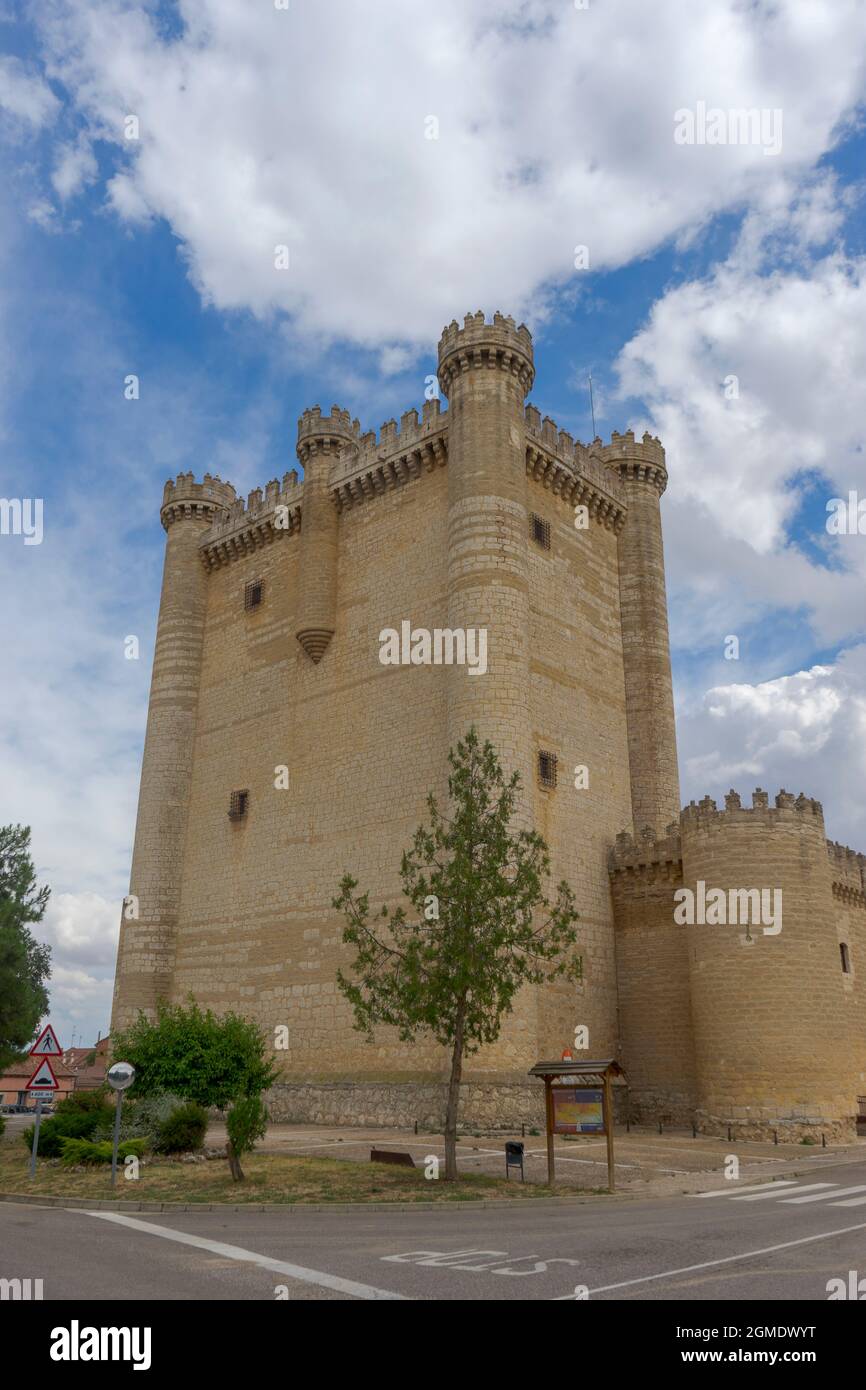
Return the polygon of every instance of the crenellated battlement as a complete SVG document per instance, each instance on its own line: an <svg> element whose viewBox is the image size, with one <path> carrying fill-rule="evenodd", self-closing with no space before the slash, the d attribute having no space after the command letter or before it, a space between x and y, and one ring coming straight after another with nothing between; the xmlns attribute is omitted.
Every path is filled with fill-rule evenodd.
<svg viewBox="0 0 866 1390"><path fill-rule="evenodd" d="M682 833L697 828L717 824L726 820L753 823L770 823L781 818L790 819L793 814L823 827L823 808L821 803L800 793L797 797L783 789L775 796L775 806L770 807L768 793L759 787L752 794L752 807L744 807L739 794L732 789L725 795L725 805L723 810L718 808L714 799L708 796L697 803L693 800L682 811L680 821Z"/></svg>
<svg viewBox="0 0 866 1390"><path fill-rule="evenodd" d="M866 866L866 855L840 843L827 840L828 856L838 865L849 867L858 871Z"/></svg>
<svg viewBox="0 0 866 1390"><path fill-rule="evenodd" d="M330 471L330 485L335 504L340 511L384 493L444 464L447 460L448 414L442 411L439 399L424 401L420 420L417 409L406 410L401 417L399 427L394 419L384 422L377 436L374 430L360 436L358 452L339 458Z"/></svg>
<svg viewBox="0 0 866 1390"><path fill-rule="evenodd" d="M695 830L732 823L755 825L760 830L775 820L799 817L818 828L823 829L823 809L821 803L802 794L796 797L783 789L776 795L774 807L770 807L768 793L757 787L752 795L752 807L743 807L740 795L732 789L726 794L724 809L720 809L713 798L707 796L699 802L692 801L682 810L679 820L668 825L663 836L658 836L654 827L645 827L635 836L626 830L618 834L609 855L609 868L612 873L671 862L682 858L682 839ZM828 851L836 863L866 865L866 857L828 842Z"/></svg>
<svg viewBox="0 0 866 1390"><path fill-rule="evenodd" d="M160 515L163 527L167 530L174 520L184 517L194 517L211 521L226 513L234 504L236 499L235 489L231 483L222 481L218 476L206 473L201 483L196 483L193 472L178 474L176 481L169 480L165 483Z"/></svg>
<svg viewBox="0 0 866 1390"><path fill-rule="evenodd" d="M360 425L357 419L352 419L348 411L334 404L328 416L323 416L320 406L316 405L304 411L298 421L297 453L302 465L315 452L342 454L357 448L360 437Z"/></svg>
<svg viewBox="0 0 866 1390"><path fill-rule="evenodd" d="M665 451L658 437L651 436L648 431L644 433L642 440L637 440L632 429L622 433L612 431L610 443L605 445L600 439L594 440L589 447L591 453L600 459L604 466L618 474L621 479L648 482L657 489L660 496L666 488L668 476L665 459Z"/></svg>
<svg viewBox="0 0 866 1390"><path fill-rule="evenodd" d="M827 850L834 881L834 889L847 890L861 897L866 891L866 855L841 844L827 840Z"/></svg>
<svg viewBox="0 0 866 1390"><path fill-rule="evenodd" d="M542 418L538 407L528 404L525 408L526 450L526 471L529 476L556 495L561 496L571 506L586 505L591 517L607 528L619 533L626 519L627 505L624 490L615 474L590 453L589 449L564 430L559 429L549 416Z"/></svg>
<svg viewBox="0 0 866 1390"><path fill-rule="evenodd" d="M455 319L443 329L439 344L440 357L445 352L452 351L457 345L465 345L478 341L493 341L500 340L504 344L516 338L531 356L533 347L531 333L525 324L516 325L514 318L496 311L491 322L486 322L484 312L480 310L475 313L466 313L462 328Z"/></svg>
<svg viewBox="0 0 866 1390"><path fill-rule="evenodd" d="M610 875L634 874L663 871L666 875L676 877L682 871L682 848L680 828L677 822L672 822L667 828L664 836L659 838L653 828L647 826L636 837L627 831L620 832L609 854L608 864Z"/></svg>
<svg viewBox="0 0 866 1390"><path fill-rule="evenodd" d="M359 466L384 459L395 453L405 452L418 444L447 424L447 413L442 413L440 399L424 401L420 420L417 408L409 409L401 415L399 426L393 418L382 423L378 435L373 429L359 436L359 452L357 462Z"/></svg>
<svg viewBox="0 0 866 1390"><path fill-rule="evenodd" d="M497 368L516 376L525 395L534 381L534 365L532 337L525 324L516 325L514 319L497 311L489 324L482 311L465 315L462 329L455 320L444 329L438 345L438 378L442 391L450 398L456 380L464 373L481 368Z"/></svg>
<svg viewBox="0 0 866 1390"><path fill-rule="evenodd" d="M283 475L282 483L277 479L270 480L264 489L253 489L246 498L236 497L227 512L220 517L202 537L200 544L202 561L207 569L213 569L245 555L262 545L271 543L281 535L294 535L300 527L303 486L299 481L297 471L293 469Z"/></svg>

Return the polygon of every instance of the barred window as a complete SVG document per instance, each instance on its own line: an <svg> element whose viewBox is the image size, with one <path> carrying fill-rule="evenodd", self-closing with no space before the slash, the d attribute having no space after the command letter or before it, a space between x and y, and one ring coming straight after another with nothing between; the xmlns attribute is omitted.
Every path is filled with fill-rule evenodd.
<svg viewBox="0 0 866 1390"><path fill-rule="evenodd" d="M851 973L850 958L848 945L845 943L839 943L840 947L841 963L842 969L844 973Z"/></svg>
<svg viewBox="0 0 866 1390"><path fill-rule="evenodd" d="M243 819L247 813L249 797L249 790L237 790L231 792L230 799L229 818L235 821Z"/></svg>
<svg viewBox="0 0 866 1390"><path fill-rule="evenodd" d="M541 785L547 787L555 787L557 783L557 758L554 753L543 750L538 752L538 777Z"/></svg>
<svg viewBox="0 0 866 1390"><path fill-rule="evenodd" d="M244 607L247 612L261 605L263 600L263 581L260 579L246 583L244 594Z"/></svg>
<svg viewBox="0 0 866 1390"><path fill-rule="evenodd" d="M530 516L531 535L534 542L544 549L550 550L551 546L550 535L550 523L533 512Z"/></svg>

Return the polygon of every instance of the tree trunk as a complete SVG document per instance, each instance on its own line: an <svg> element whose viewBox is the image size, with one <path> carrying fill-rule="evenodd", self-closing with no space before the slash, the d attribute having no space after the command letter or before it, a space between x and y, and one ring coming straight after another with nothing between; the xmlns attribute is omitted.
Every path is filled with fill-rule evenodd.
<svg viewBox="0 0 866 1390"><path fill-rule="evenodd" d="M461 1000L458 1004L450 1079L448 1090L445 1127L445 1181L456 1181L458 1177L456 1153L456 1135L460 1084L462 1071L464 1032L465 1001Z"/></svg>
<svg viewBox="0 0 866 1390"><path fill-rule="evenodd" d="M232 1178L236 1181L244 1181L244 1175L237 1155L230 1140L227 1140L227 1156Z"/></svg>

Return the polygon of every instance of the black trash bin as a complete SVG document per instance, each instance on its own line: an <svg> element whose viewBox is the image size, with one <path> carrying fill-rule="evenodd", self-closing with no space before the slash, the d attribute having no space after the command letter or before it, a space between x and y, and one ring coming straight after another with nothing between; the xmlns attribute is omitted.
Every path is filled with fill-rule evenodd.
<svg viewBox="0 0 866 1390"><path fill-rule="evenodd" d="M507 1141L505 1146L506 1166L506 1176L508 1179L510 1167L515 1167L519 1168L521 1176L521 1181L525 1181L524 1170L524 1144L517 1141Z"/></svg>

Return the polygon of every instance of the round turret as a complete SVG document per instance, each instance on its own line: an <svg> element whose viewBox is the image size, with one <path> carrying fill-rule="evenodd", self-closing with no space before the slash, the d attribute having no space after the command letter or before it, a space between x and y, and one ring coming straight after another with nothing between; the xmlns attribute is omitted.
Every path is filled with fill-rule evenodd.
<svg viewBox="0 0 866 1390"><path fill-rule="evenodd" d="M300 562L295 635L304 651L314 664L318 664L330 643L336 627L338 546L338 514L330 490L330 472L332 464L358 449L360 438L359 422L351 419L349 412L334 404L328 417L323 417L319 406L304 411L298 422L297 454L305 470L301 510Z"/></svg>
<svg viewBox="0 0 866 1390"><path fill-rule="evenodd" d="M821 1130L839 1138L851 1131L856 1089L847 1029L842 970L832 915L831 877L821 803L781 791L770 808L767 793L757 790L751 808L744 808L736 791L728 793L723 811L709 798L685 808L681 817L683 886L693 896L678 903L687 937L698 1086L698 1124L709 1132L723 1132L730 1123L745 1137L764 1137L774 1128L790 1139L814 1136Z"/></svg>
<svg viewBox="0 0 866 1390"><path fill-rule="evenodd" d="M455 383L461 374L477 368L498 368L512 376L520 388L522 401L532 386L534 379L534 366L531 334L524 324L516 327L514 318L495 312L492 323L486 323L483 311L465 316L463 329L454 321L444 329L438 347L438 381L443 392L450 400Z"/></svg>
<svg viewBox="0 0 866 1390"><path fill-rule="evenodd" d="M179 474L176 481L166 481L160 515L163 527L167 530L172 523L181 518L192 518L212 524L225 518L236 501L236 493L232 484L206 473L201 483L195 482L194 473Z"/></svg>

